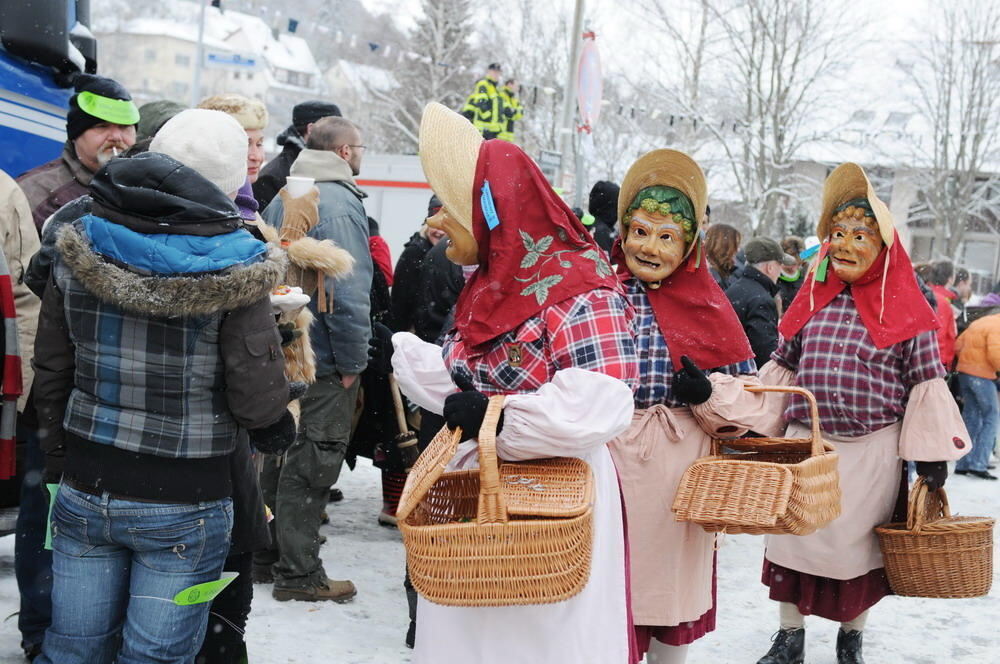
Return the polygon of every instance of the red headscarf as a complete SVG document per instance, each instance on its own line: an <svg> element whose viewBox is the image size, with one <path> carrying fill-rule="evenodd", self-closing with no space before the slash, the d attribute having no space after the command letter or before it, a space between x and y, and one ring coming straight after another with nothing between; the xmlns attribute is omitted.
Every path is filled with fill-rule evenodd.
<svg viewBox="0 0 1000 664"><path fill-rule="evenodd" d="M675 371L682 369L681 356L687 356L701 369L710 369L738 363L754 356L753 352L740 321L729 300L712 277L702 251L697 246L657 289L646 289L646 293L652 307L661 332L666 340ZM635 276L627 269L620 238L613 247L613 260L617 265L618 276L623 280Z"/></svg>
<svg viewBox="0 0 1000 664"><path fill-rule="evenodd" d="M816 269L812 270L779 324L779 331L784 338L790 338L797 334L813 315L828 304L848 286L864 325L878 348L884 348L940 327L935 314L919 289L910 260L895 230L891 248L884 248L865 274L851 285L840 279L832 268L827 270L824 282L816 281ZM825 260L829 242L822 246L818 264Z"/></svg>
<svg viewBox="0 0 1000 664"><path fill-rule="evenodd" d="M487 140L480 147L474 183L472 220L473 232L479 248L479 267L463 288L456 306L455 323L469 349L473 349L513 329L540 311L573 296L600 288L619 289L617 281L602 252L571 210L556 194L536 165L518 146L504 140Z"/></svg>

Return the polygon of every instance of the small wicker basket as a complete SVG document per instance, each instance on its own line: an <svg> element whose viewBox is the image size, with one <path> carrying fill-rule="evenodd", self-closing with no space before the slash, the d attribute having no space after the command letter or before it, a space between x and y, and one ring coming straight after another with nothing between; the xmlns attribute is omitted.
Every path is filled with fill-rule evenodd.
<svg viewBox="0 0 1000 664"><path fill-rule="evenodd" d="M396 517L407 552L410 579L417 591L429 601L448 606L501 606L550 603L565 600L581 591L589 578L592 547L594 484L590 467L581 459L561 458L498 464L495 445L496 428L505 397L492 397L479 434L479 470L444 472L462 438L462 431L443 428L421 455L408 476Z"/></svg>
<svg viewBox="0 0 1000 664"><path fill-rule="evenodd" d="M952 516L944 489L929 491L922 478L918 478L910 492L906 523L889 523L876 528L890 585L895 594L903 596L938 598L969 598L985 596L991 588L993 564L993 518Z"/></svg>
<svg viewBox="0 0 1000 664"><path fill-rule="evenodd" d="M839 517L841 495L837 468L838 456L821 438L816 400L808 390L792 387L746 386L750 392L786 392L800 394L810 402L812 427L811 437L806 439L772 438L713 439L711 455L697 460L683 474L672 508L677 520L697 523L710 532L807 535ZM722 453L721 447L731 448L735 453Z"/></svg>

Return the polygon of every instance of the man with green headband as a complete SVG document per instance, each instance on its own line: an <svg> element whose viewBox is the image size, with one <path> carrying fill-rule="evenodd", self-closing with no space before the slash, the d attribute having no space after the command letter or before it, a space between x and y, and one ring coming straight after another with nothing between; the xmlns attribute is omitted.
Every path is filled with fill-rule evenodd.
<svg viewBox="0 0 1000 664"><path fill-rule="evenodd" d="M100 167L132 146L136 140L136 125L139 120L139 113L127 90L117 81L96 75L80 74L74 84L76 93L70 99L66 125L67 141L61 156L18 177L18 183L29 200L35 224L39 231L47 218L65 204L87 193L92 176Z"/></svg>

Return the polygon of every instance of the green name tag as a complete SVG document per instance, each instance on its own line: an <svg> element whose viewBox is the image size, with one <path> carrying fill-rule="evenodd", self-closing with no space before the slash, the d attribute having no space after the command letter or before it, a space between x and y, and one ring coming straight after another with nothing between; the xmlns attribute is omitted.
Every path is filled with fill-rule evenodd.
<svg viewBox="0 0 1000 664"><path fill-rule="evenodd" d="M184 606L210 602L224 590L239 574L238 572L223 572L220 579L191 586L180 591L174 596L173 601L176 605Z"/></svg>
<svg viewBox="0 0 1000 664"><path fill-rule="evenodd" d="M44 550L52 550L52 513L58 491L60 485L56 483L54 484L46 484L46 488L49 496L49 503L48 514L46 522L46 531L44 545Z"/></svg>

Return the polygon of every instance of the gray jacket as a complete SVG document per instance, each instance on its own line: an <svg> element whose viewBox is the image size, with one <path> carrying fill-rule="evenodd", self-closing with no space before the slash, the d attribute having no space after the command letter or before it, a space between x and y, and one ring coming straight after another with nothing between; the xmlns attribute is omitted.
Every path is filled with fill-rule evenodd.
<svg viewBox="0 0 1000 664"><path fill-rule="evenodd" d="M368 343L371 333L369 314L373 264L368 242L368 223L362 200L366 196L354 182L349 164L332 151L304 149L291 168L291 176L314 177L319 194L319 221L307 236L321 240L329 239L355 257L354 271L337 279L326 277L326 288L333 296L333 313L318 313L314 299L309 305L316 319L310 330L311 342L316 355L317 377L360 374L368 364ZM262 216L270 225L280 228L283 216L283 205L280 197L275 197Z"/></svg>

